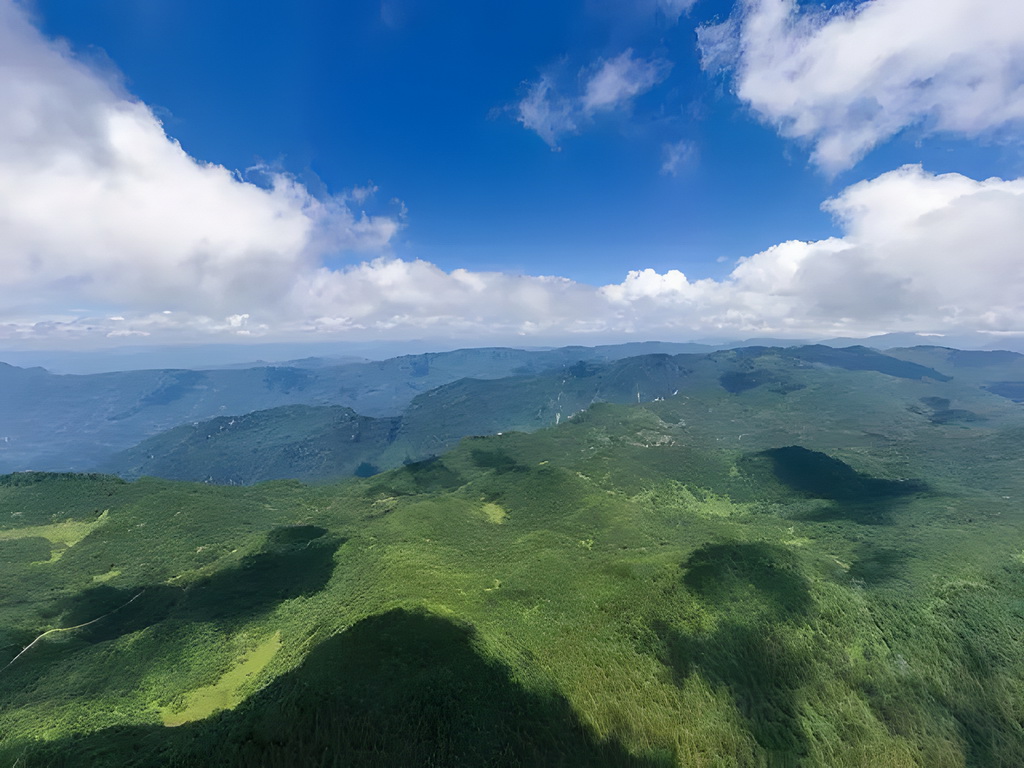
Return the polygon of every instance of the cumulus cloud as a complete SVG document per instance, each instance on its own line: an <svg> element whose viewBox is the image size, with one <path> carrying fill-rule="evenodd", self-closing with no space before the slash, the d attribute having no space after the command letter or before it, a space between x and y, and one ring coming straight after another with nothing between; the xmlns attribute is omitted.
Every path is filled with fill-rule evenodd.
<svg viewBox="0 0 1024 768"><path fill-rule="evenodd" d="M299 272L277 302L230 314L163 310L110 316L74 315L0 324L0 336L20 338L148 335L155 339L190 335L286 338L403 338L429 336L480 340L518 336L581 341L621 332L666 337L702 335L866 335L888 331L1018 331L1024 328L1024 264L1019 257L1019 244L1024 238L1024 180L976 180L958 174L932 175L914 165L851 186L824 205L843 227L844 235L816 242L789 240L742 259L726 279L689 279L681 270L634 269L619 283L596 287L560 277L442 269L428 262L382 257L339 270L316 267Z"/></svg>
<svg viewBox="0 0 1024 768"><path fill-rule="evenodd" d="M852 167L868 150L910 126L974 137L996 131L1019 131L1024 122L1024 4L997 0L870 0L856 4L843 4L828 10L790 0L740 0L738 11L727 21L697 30L705 68L732 70L737 96L786 136L811 143L813 161L829 174Z"/></svg>
<svg viewBox="0 0 1024 768"><path fill-rule="evenodd" d="M554 150L563 136L575 133L598 114L627 108L636 97L648 91L667 77L672 63L660 58L644 59L635 57L632 49L628 49L612 59L600 59L579 73L578 91L568 94L560 92L551 75L543 75L537 82L530 84L525 96L516 107L518 121L526 128L535 132Z"/></svg>
<svg viewBox="0 0 1024 768"><path fill-rule="evenodd" d="M588 340L625 332L666 337L765 333L803 335L865 334L892 330L937 332L972 329L1008 332L1024 330L1024 180L973 179L957 174L936 175L911 165L850 186L823 206L835 217L843 236L810 243L791 239L742 260L723 280L689 278L681 271L634 270L617 284L596 287L561 277L441 269L430 262L397 258L388 250L401 218L366 216L353 207L373 194L372 184L334 197L316 197L289 175L258 168L259 185L219 166L197 162L166 134L150 109L77 60L64 46L42 38L10 0L0 0L0 285L0 338L71 343L80 339L175 341L217 338L463 338L472 342L513 336ZM577 99L582 107L589 82L603 72L591 109L630 100L636 92L609 75L614 59L590 69ZM324 265L344 249L369 252L364 261L332 270Z"/></svg>
<svg viewBox="0 0 1024 768"><path fill-rule="evenodd" d="M195 161L167 134L150 108L125 94L117 82L82 63L64 44L44 39L12 0L0 0L0 99L4 115L0 122L0 261L6 306L0 305L0 318L32 311L64 311L70 296L76 305L144 310L157 304L179 311L233 314L255 305L276 303L287 294L296 274L314 268L324 254L348 250L378 251L388 244L401 223L394 217L369 216L352 210L347 196L317 198L288 174L258 168L264 184L254 184L221 166ZM365 199L365 189L354 194Z"/></svg>
<svg viewBox="0 0 1024 768"><path fill-rule="evenodd" d="M459 335L486 335L570 331L604 325L604 318L594 314L594 288L560 277L517 275L499 272L475 272L460 268L447 272L428 262L381 258L340 272L320 269L306 276L296 288L295 298L312 310L302 328L317 331L350 329L359 330L427 329Z"/></svg>
<svg viewBox="0 0 1024 768"><path fill-rule="evenodd" d="M1012 330L1024 327L1024 265L1018 245L1024 240L1024 179L978 181L959 174L933 175L914 164L853 185L823 205L844 229L844 236L811 242L790 240L743 259L724 281L690 281L674 270L662 275L649 270L631 273L623 283L600 289L611 303L630 307L636 312L675 312L691 327L777 332L866 334L889 331L980 330Z"/></svg>

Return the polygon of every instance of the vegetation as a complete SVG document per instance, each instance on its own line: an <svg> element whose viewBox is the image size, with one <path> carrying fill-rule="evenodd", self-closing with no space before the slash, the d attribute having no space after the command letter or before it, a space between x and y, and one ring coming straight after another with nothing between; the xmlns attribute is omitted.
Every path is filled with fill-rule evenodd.
<svg viewBox="0 0 1024 768"><path fill-rule="evenodd" d="M24 369L0 363L0 472L31 470L93 470L117 451L124 450L159 432L223 416L236 417L255 411L290 405L338 405L352 408L365 416L395 416L418 394L464 377L493 378L561 369L580 360L613 360L647 352L685 352L696 345L652 343L591 348L573 347L550 350L487 348L404 356L381 361L339 364L316 358L281 366L257 365L200 371L178 370L144 370L85 375L54 375L41 368Z"/></svg>
<svg viewBox="0 0 1024 768"><path fill-rule="evenodd" d="M361 477L444 453L464 437L516 430L529 431L555 425L598 402L643 403L669 398L682 391L713 409L730 394L757 403L766 393L785 395L829 382L837 370L880 372L909 391L913 381L929 383L924 391L948 391L949 397L924 397L945 403L931 412L933 423L956 423L985 418L967 409L951 407L952 399L974 399L983 394L976 383L937 386L953 378L933 368L857 346L844 349L809 346L785 349L761 347L706 354L652 354L615 361L585 360L542 373L494 379L461 379L416 396L400 417L374 418L360 416L341 406L286 406L237 417L224 417L180 427L153 437L105 462L99 468L132 479L143 475L229 484L246 484L287 477L312 481L335 480L353 475Z"/></svg>
<svg viewBox="0 0 1024 768"><path fill-rule="evenodd" d="M234 417L222 417L192 425L184 425L153 437L109 460L105 467L128 478L150 475L171 479L192 480L231 485L246 485L268 480L291 478L306 480L334 479L351 476L371 476L379 471L372 463L392 441L399 422L397 418L373 418L360 416L347 407L290 405Z"/></svg>
<svg viewBox="0 0 1024 768"><path fill-rule="evenodd" d="M222 487L147 478L130 483L102 476L13 475L0 483L0 583L0 764L25 766L491 766L1024 766L1024 560L1021 457L1024 417L1018 406L935 362L939 377L843 368L772 353L730 353L708 362L649 357L650 371L675 369L689 385L630 406L598 403L544 430L469 438L439 457L335 485L306 486L288 479L246 487ZM568 381L632 382L584 365ZM725 388L718 379L730 370L764 379L750 387ZM978 419L934 419L936 412L970 410ZM89 526L79 538L55 535L59 525Z"/></svg>

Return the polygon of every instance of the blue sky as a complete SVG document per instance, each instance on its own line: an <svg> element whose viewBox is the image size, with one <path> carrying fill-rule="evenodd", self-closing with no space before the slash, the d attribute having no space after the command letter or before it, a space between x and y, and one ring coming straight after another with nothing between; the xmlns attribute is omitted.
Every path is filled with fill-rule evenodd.
<svg viewBox="0 0 1024 768"><path fill-rule="evenodd" d="M831 221L816 208L833 186L806 168L805 157L787 158L785 145L718 92L719 84L700 70L692 23L672 24L652 7L642 15L627 4L602 10L579 3L391 2L383 14L380 3L220 3L132 0L95 4L40 2L46 32L104 50L127 77L130 90L161 113L168 130L193 156L238 169L267 160L298 174L313 173L332 191L373 180L384 200L398 196L409 208L409 225L402 238L403 254L424 257L448 269L463 266L533 272L549 270L587 281L621 280L625 267L681 268L707 276L724 273L716 257L738 258L792 235L796 224L807 239L832 233ZM513 108L526 82L561 64L569 77L601 55L615 55L631 45L637 53L672 55L674 72L626 116L610 115L579 136L566 137L558 154L515 121ZM663 143L681 140L699 143L700 156L676 178L659 175ZM701 18L729 11L725 3L708 3ZM736 211L751 208L743 228L734 226ZM785 192L764 200L766 184L776 185Z"/></svg>
<svg viewBox="0 0 1024 768"><path fill-rule="evenodd" d="M783 0L538 3L385 2L201 3L190 0L38 1L32 7L3 0L8 35L23 42L0 61L8 85L29 70L27 109L57 111L78 137L36 140L40 158L53 158L106 128L84 128L67 115L139 108L139 130L233 174L233 182L199 177L165 152L116 137L103 140L120 161L80 168L59 187L81 186L98 213L61 241L38 209L53 200L54 227L68 226L56 193L38 185L39 203L22 217L11 213L10 274L26 275L19 300L0 308L0 336L26 344L82 339L93 341L323 338L516 337L590 342L624 333L657 338L955 330L1019 331L1023 312L1005 283L1014 270L1012 222L978 258L961 248L1020 202L1024 13L996 0L893 0L887 12L876 0L824 10ZM932 243L921 233L921 216L949 219L958 208L958 229L943 236L961 250L915 262ZM115 232L140 199L166 222ZM934 200L934 211L910 207L896 231L886 210L916 198ZM54 179L50 162L21 160L10 174ZM122 184L117 175L127 165L147 167L146 183ZM926 9L937 21L910 35L899 26ZM146 241L163 224L181 241ZM101 179L124 194L104 197L91 179ZM6 139L11 153L28 139L13 129ZM265 220L285 220L290 228L259 228ZM250 182L268 194L251 205ZM970 203L996 196L991 212ZM190 200L205 199L205 209L190 213Z"/></svg>

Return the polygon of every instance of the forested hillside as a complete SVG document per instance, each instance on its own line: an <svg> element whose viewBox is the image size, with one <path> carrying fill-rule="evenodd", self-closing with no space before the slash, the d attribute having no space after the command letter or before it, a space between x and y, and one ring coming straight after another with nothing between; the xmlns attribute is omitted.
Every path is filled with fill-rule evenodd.
<svg viewBox="0 0 1024 768"><path fill-rule="evenodd" d="M758 347L703 354L650 354L613 361L583 360L550 371L492 379L464 378L417 395L401 415L378 420L347 414L336 407L287 407L182 426L153 437L96 465L97 469L132 479L145 475L228 484L243 484L289 477L321 481L368 474L439 455L465 437L512 431L530 431L555 425L597 403L647 403L678 396L701 403L709 411L738 402L788 413L814 412L817 399L830 397L829 383L839 374L852 395L858 388L869 400L877 382L892 390L892 398L868 407L891 408L896 422L904 418L905 401L916 401L912 408L928 412L920 397L949 402L945 408L934 408L931 418L957 422L982 418L983 411L1012 412L978 377L978 368L971 377L953 376L926 365L860 347L840 349L809 346L788 348Z"/></svg>
<svg viewBox="0 0 1024 768"><path fill-rule="evenodd" d="M294 365L202 370L146 370L83 375L54 375L41 368L24 369L0 363L0 471L52 470L92 470L116 452L132 447L145 438L176 427L222 416L241 416L251 412L286 405L343 405L365 416L397 416L419 393L464 377L491 378L528 374L565 367L583 359L612 360L646 352L689 351L695 344L637 343L588 348L571 347L549 350L482 348L403 356L381 361L328 365L319 359L296 361Z"/></svg>
<svg viewBox="0 0 1024 768"><path fill-rule="evenodd" d="M145 479L130 483L104 476L18 474L0 480L0 577L3 581L0 760L21 766L602 765L1014 766L1024 764L1024 584L1022 411L1013 401L940 375L902 376L764 354L734 359L736 377L637 405L596 404L538 432L469 438L438 458L339 484L309 487L288 479L241 488Z"/></svg>

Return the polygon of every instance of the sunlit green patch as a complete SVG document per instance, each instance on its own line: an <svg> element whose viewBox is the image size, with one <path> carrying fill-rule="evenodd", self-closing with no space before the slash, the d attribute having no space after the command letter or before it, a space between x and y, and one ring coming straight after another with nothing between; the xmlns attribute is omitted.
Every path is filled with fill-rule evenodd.
<svg viewBox="0 0 1024 768"><path fill-rule="evenodd" d="M36 537L47 539L53 546L49 559L38 561L42 563L53 563L58 561L68 549L78 543L93 531L105 523L109 516L109 510L105 510L95 520L86 522L71 520L65 522L46 525L24 527L14 529L0 530L0 541L5 541Z"/></svg>
<svg viewBox="0 0 1024 768"><path fill-rule="evenodd" d="M636 495L633 500L650 506L660 515L692 514L707 518L728 517L742 513L747 505L737 505L729 497L714 493L705 489L693 487L677 481L666 481Z"/></svg>
<svg viewBox="0 0 1024 768"><path fill-rule="evenodd" d="M488 502L483 505L482 512L485 518L490 522L496 524L501 524L505 522L507 518L507 512L499 505L492 502Z"/></svg>
<svg viewBox="0 0 1024 768"><path fill-rule="evenodd" d="M795 534L795 526L791 526L786 530L790 537L782 542L787 546L798 547L802 547L812 543L813 539Z"/></svg>
<svg viewBox="0 0 1024 768"><path fill-rule="evenodd" d="M697 511L700 515L711 517L727 517L735 515L742 512L742 508L732 502L728 497L721 496L708 492L702 494L698 501Z"/></svg>
<svg viewBox="0 0 1024 768"><path fill-rule="evenodd" d="M111 570L103 574L95 575L92 578L93 581L99 583L105 583L120 575L121 571L114 569L116 570Z"/></svg>
<svg viewBox="0 0 1024 768"><path fill-rule="evenodd" d="M159 708L160 717L165 726L174 727L206 718L218 711L234 709L245 698L242 694L245 685L267 666L281 647L280 631L276 633L241 658L238 663L211 685L195 689L184 695L180 701L173 705Z"/></svg>

